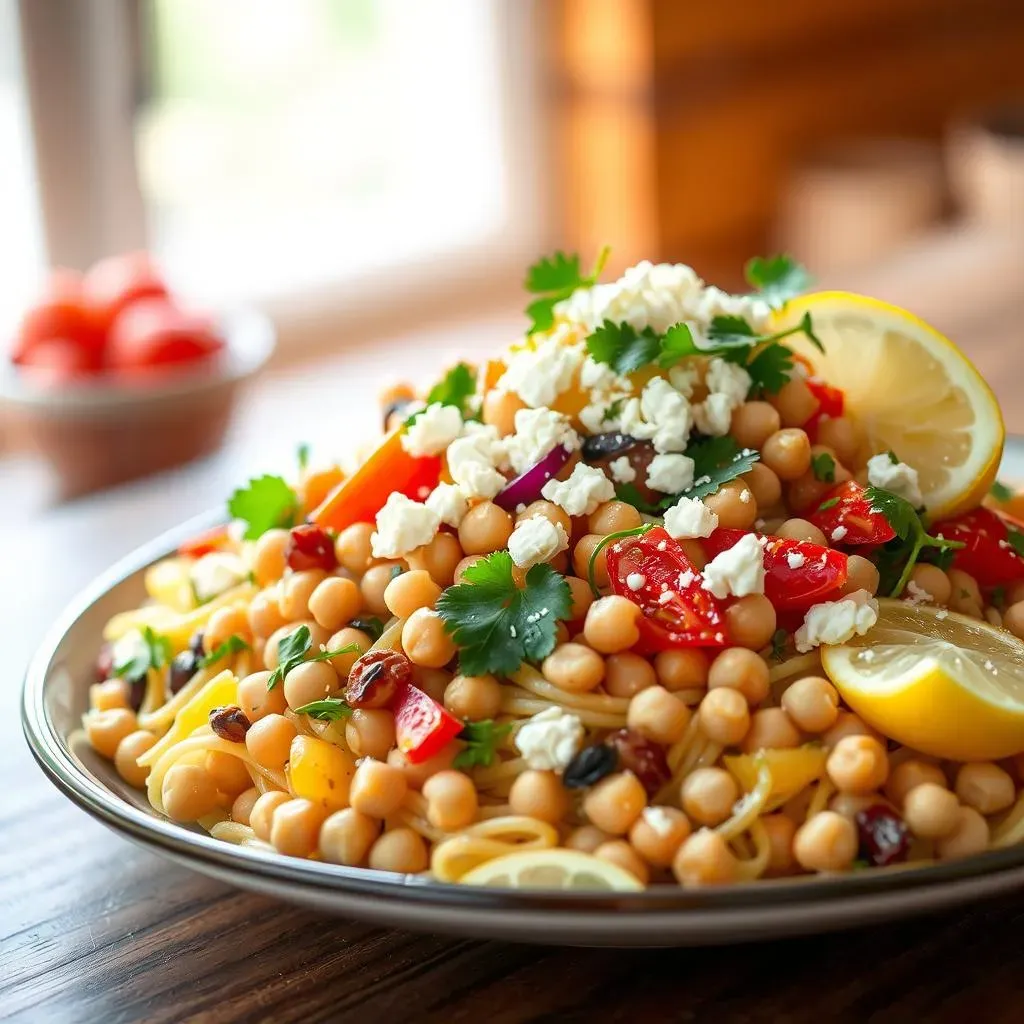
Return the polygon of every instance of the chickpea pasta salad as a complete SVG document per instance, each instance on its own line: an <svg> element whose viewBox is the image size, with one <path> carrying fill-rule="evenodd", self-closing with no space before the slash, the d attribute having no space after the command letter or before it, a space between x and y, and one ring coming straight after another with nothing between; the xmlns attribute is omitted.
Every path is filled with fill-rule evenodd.
<svg viewBox="0 0 1024 1024"><path fill-rule="evenodd" d="M259 476L229 496L228 523L190 541L146 572L147 603L107 623L83 728L90 744L163 815L230 842L343 865L470 885L631 891L656 883L689 887L924 864L1024 842L1024 530L1015 493L995 480L1003 446L1003 422L991 392L957 347L907 312L865 297L835 292L808 294L808 274L786 256L749 262L747 295L709 287L686 265L640 263L612 282L561 252L528 269L530 328L490 362L450 366L428 390L396 385L383 396L384 437L351 470L313 466L303 448L294 479Z"/></svg>

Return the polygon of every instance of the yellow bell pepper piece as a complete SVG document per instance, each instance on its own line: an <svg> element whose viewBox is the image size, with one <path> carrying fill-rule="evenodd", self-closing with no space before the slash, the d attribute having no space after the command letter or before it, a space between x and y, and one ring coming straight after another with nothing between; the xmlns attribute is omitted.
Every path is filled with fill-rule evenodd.
<svg viewBox="0 0 1024 1024"><path fill-rule="evenodd" d="M748 793L757 782L760 762L764 762L770 770L773 782L769 798L773 804L778 805L824 775L828 751L819 746L806 745L793 749L766 749L755 755L726 755L723 759L725 766Z"/></svg>
<svg viewBox="0 0 1024 1024"><path fill-rule="evenodd" d="M351 754L340 747L319 738L299 734L292 740L287 768L289 787L294 796L307 799L331 812L348 807L350 784L356 768Z"/></svg>
<svg viewBox="0 0 1024 1024"><path fill-rule="evenodd" d="M154 602L180 613L188 612L194 609L196 604L194 595L190 582L189 570L191 561L180 558L168 558L157 563L147 569L144 580L146 592Z"/></svg>

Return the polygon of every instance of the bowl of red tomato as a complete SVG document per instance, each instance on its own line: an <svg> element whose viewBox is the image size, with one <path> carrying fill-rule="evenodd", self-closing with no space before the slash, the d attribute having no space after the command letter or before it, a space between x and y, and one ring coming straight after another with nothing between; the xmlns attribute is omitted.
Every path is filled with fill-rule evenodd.
<svg viewBox="0 0 1024 1024"><path fill-rule="evenodd" d="M8 424L20 441L42 454L57 472L62 496L71 496L184 463L212 452L223 440L240 386L264 365L274 348L274 325L262 314L250 309L214 314L188 307L170 288L148 253L137 252L102 259L85 272L53 269L36 301L25 310L11 340L10 353L0 370L0 400Z"/></svg>

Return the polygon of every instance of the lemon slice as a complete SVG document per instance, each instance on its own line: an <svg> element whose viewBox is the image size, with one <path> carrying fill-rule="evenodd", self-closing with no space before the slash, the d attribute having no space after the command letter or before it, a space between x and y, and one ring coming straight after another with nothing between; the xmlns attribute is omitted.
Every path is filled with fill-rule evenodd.
<svg viewBox="0 0 1024 1024"><path fill-rule="evenodd" d="M930 607L912 606L903 601L880 600L879 621L867 634L844 645L820 649L824 669L848 705L870 725L903 744L933 756L959 761L996 759L1024 752L1024 643L1008 632L982 621Z"/></svg>
<svg viewBox="0 0 1024 1024"><path fill-rule="evenodd" d="M875 299L844 292L821 292L790 301L778 316L780 327L794 326L808 312L826 351L822 354L804 335L792 335L785 343L811 363L816 374L844 391L849 412L865 429L869 449L864 457L890 450L918 471L927 509L935 517L974 507L983 500L996 476L1004 440L1004 425L995 396L966 356L950 341L909 312Z"/></svg>
<svg viewBox="0 0 1024 1024"><path fill-rule="evenodd" d="M492 859L475 868L460 879L461 884L501 888L624 892L641 891L644 887L636 877L616 865L581 852L564 849L543 849L512 853Z"/></svg>

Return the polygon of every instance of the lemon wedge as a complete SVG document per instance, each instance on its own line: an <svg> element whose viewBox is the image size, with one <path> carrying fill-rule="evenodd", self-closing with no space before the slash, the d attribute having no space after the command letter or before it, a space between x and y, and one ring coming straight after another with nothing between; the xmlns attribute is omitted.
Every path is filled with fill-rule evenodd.
<svg viewBox="0 0 1024 1024"><path fill-rule="evenodd" d="M512 853L489 860L470 871L459 880L461 884L501 888L624 892L641 891L644 887L636 877L616 865L581 852L564 849L542 849Z"/></svg>
<svg viewBox="0 0 1024 1024"><path fill-rule="evenodd" d="M996 398L967 357L951 342L913 314L879 300L842 292L822 292L791 300L778 315L778 328L794 326L808 312L826 351L822 353L802 334L791 336L785 343L811 363L816 374L844 391L848 412L864 428L869 449L864 457L890 450L918 471L927 509L934 518L977 506L989 491L1000 461L1004 440L1004 425Z"/></svg>
<svg viewBox="0 0 1024 1024"><path fill-rule="evenodd" d="M900 743L936 757L960 761L997 759L1024 752L1024 643L1008 632L981 621L931 607L913 606L901 601L881 600L878 623L869 633L841 646L821 648L822 665L846 703L871 726Z"/></svg>

